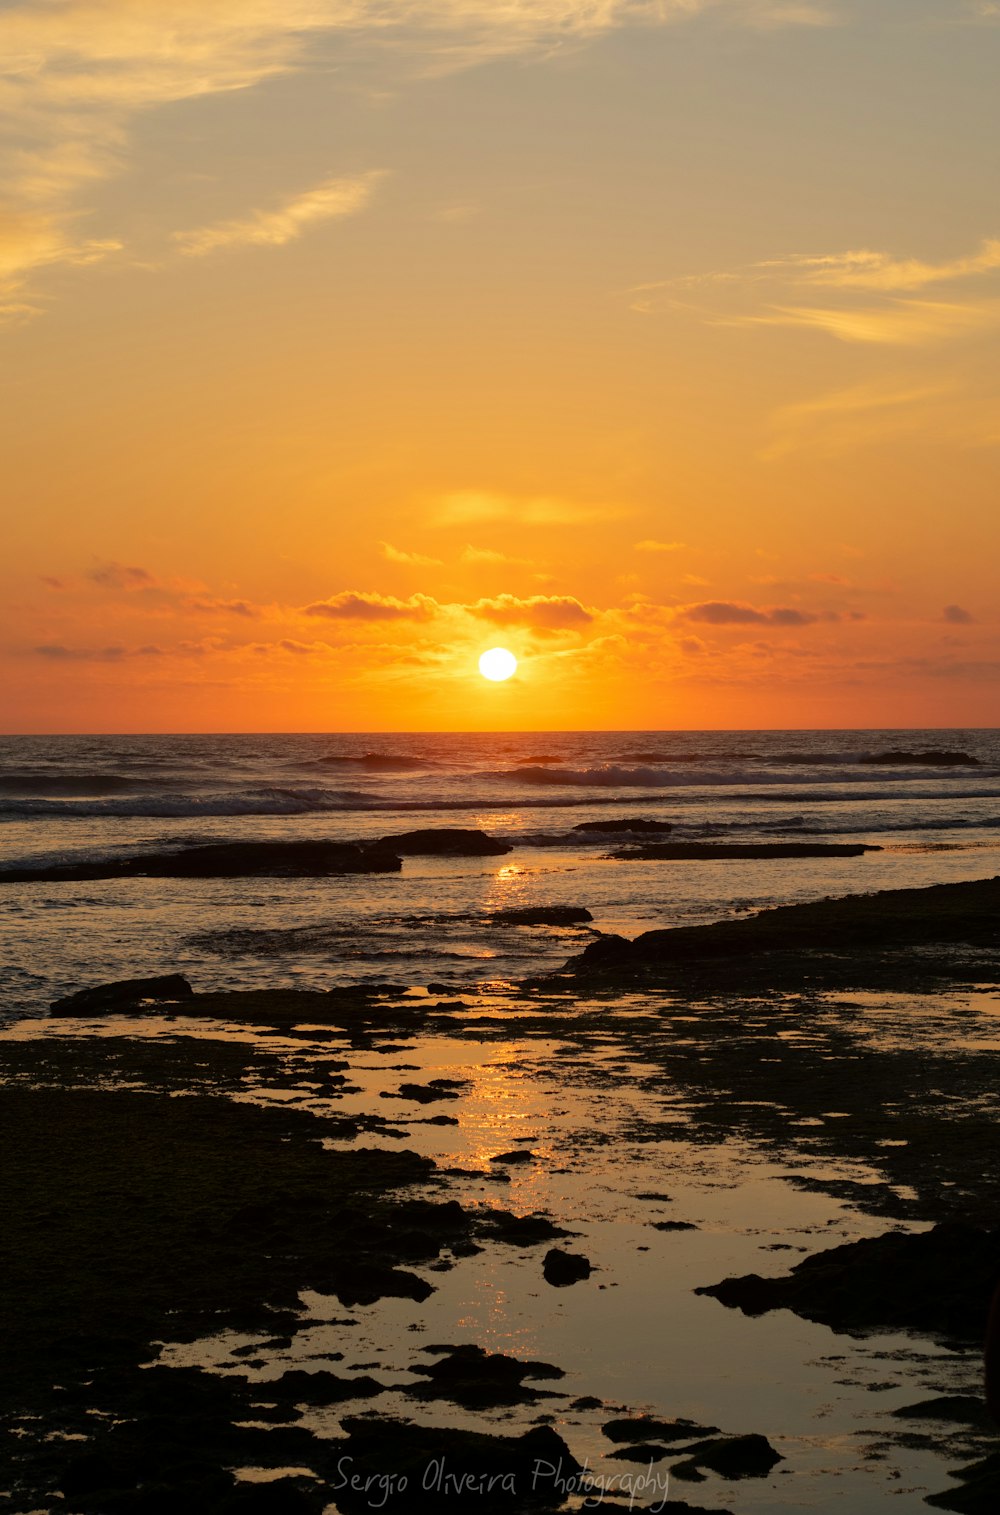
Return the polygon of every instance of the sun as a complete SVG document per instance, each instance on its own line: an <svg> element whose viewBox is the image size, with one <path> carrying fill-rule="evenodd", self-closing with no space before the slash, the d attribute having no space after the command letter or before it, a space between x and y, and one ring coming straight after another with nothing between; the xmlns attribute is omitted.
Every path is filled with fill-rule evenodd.
<svg viewBox="0 0 1000 1515"><path fill-rule="evenodd" d="M478 665L480 673L486 678L495 682L506 681L516 672L518 665L516 657L507 649L500 647L496 647L484 652L479 659Z"/></svg>

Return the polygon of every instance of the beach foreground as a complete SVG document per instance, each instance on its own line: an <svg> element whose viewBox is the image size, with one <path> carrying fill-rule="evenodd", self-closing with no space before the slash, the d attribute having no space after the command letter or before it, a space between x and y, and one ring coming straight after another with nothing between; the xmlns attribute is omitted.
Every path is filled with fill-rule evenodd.
<svg viewBox="0 0 1000 1515"><path fill-rule="evenodd" d="M817 969L831 960L830 924L880 905L830 905L810 946L817 906L782 915L781 973L766 986L757 956L748 991L734 991L724 953L721 986L586 982L578 961L548 985L457 1000L414 991L199 993L162 1004L116 1002L17 1026L0 1037L4 1147L4 1506L14 1511L484 1509L618 1508L742 1510L906 1508L995 1509L1000 1458L979 1385L987 1302L1000 1267L995 968L988 974L996 881L880 902L889 938L920 922L933 983L889 987L884 954L865 989L866 956L848 935L855 990L831 992ZM789 933L795 936L801 988L789 990ZM740 925L752 936L777 930L766 916Z"/></svg>

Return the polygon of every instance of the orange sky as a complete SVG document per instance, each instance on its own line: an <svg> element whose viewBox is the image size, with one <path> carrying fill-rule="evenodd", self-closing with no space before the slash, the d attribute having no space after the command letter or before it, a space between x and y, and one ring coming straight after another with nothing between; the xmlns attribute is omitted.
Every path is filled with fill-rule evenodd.
<svg viewBox="0 0 1000 1515"><path fill-rule="evenodd" d="M4 164L0 248L4 493L2 728L7 731L532 729L998 724L997 466L1000 427L1000 220L996 208L1000 5L971 0L259 0L38 0L0 10L1 103L17 130ZM508 645L522 662L510 684L490 685L475 670L480 651Z"/></svg>

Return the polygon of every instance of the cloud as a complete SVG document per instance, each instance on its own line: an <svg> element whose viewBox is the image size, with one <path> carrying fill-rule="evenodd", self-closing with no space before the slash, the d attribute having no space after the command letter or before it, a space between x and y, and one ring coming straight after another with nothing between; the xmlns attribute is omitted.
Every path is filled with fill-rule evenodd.
<svg viewBox="0 0 1000 1515"><path fill-rule="evenodd" d="M345 591L324 601L315 602L303 608L302 613L309 616L362 621L429 620L439 613L440 607L436 601L424 595L415 594L406 601L376 593Z"/></svg>
<svg viewBox="0 0 1000 1515"><path fill-rule="evenodd" d="M118 237L79 241L72 233L82 195L127 166L132 133L139 117L158 108L249 89L308 64L332 69L330 42L383 44L396 72L440 72L589 39L629 25L666 25L714 8L745 24L809 25L826 16L825 7L796 0L389 0L157 0L25 0L0 6L0 57L7 61L0 83L0 108L17 129L2 169L9 216L36 216L35 232L23 238L0 289L0 312L26 316L38 309L18 293L28 274L52 263L87 263L122 247ZM238 242L279 243L299 234L306 222L343 211L324 209L308 195L277 210L181 235L184 250L195 256Z"/></svg>
<svg viewBox="0 0 1000 1515"><path fill-rule="evenodd" d="M174 238L186 256L203 256L232 246L280 246L297 239L313 224L354 215L367 207L381 172L372 171L355 178L329 178L312 188L286 200L275 209L254 211L247 217L223 221L202 228L174 233Z"/></svg>
<svg viewBox="0 0 1000 1515"><path fill-rule="evenodd" d="M512 562L521 562L525 560L510 559L504 552L494 549L476 547L467 543L461 554L461 561L470 564L504 564Z"/></svg>
<svg viewBox="0 0 1000 1515"><path fill-rule="evenodd" d="M524 497L489 491L471 490L451 493L440 498L433 513L433 524L440 526L457 526L499 522L518 526L577 525L602 519L613 519L621 514L621 510L613 507L588 505L549 496Z"/></svg>
<svg viewBox="0 0 1000 1515"><path fill-rule="evenodd" d="M54 576L48 575L39 575L40 582L44 584L50 589L56 591L63 591L68 587L65 581Z"/></svg>
<svg viewBox="0 0 1000 1515"><path fill-rule="evenodd" d="M944 341L966 333L979 334L1000 325L1000 300L990 300L948 303L908 299L891 299L881 306L850 308L791 306L771 306L766 314L714 317L711 324L727 326L794 327L819 330L841 341L851 343L918 346Z"/></svg>
<svg viewBox="0 0 1000 1515"><path fill-rule="evenodd" d="M417 566L442 566L441 560L437 559L414 552L409 552L398 548L387 542L383 541L379 544L383 556L389 561L400 565Z"/></svg>
<svg viewBox="0 0 1000 1515"><path fill-rule="evenodd" d="M838 452L850 447L882 441L887 438L926 429L929 411L951 392L951 385L938 383L900 386L892 381L851 387L781 408L772 417L774 437L762 455L766 459L775 459L801 447L819 447L828 452Z"/></svg>
<svg viewBox="0 0 1000 1515"><path fill-rule="evenodd" d="M757 263L756 268L784 271L808 284L827 287L889 292L912 291L936 283L960 280L1000 270L1000 239L985 240L978 251L938 263L931 263L915 258L898 258L888 253L865 249L825 255L793 255L788 258Z"/></svg>
<svg viewBox="0 0 1000 1515"><path fill-rule="evenodd" d="M967 610L957 604L951 604L944 607L942 614L944 620L950 624L957 625L968 625L974 623L975 617Z"/></svg>
<svg viewBox="0 0 1000 1515"><path fill-rule="evenodd" d="M124 565L114 561L100 563L87 573L87 577L100 587L121 590L133 590L154 587L157 581L149 571L142 567Z"/></svg>
<svg viewBox="0 0 1000 1515"><path fill-rule="evenodd" d="M683 607L677 612L681 619L716 626L755 625L772 625L786 627L799 627L813 624L822 617L794 608L781 607L764 610L742 602L722 601L708 601Z"/></svg>
<svg viewBox="0 0 1000 1515"><path fill-rule="evenodd" d="M158 646L150 644L130 649L119 644L97 649L71 648L64 645L51 643L36 646L30 649L31 654L52 662L81 661L116 662L129 657L156 657L164 655L164 650Z"/></svg>
<svg viewBox="0 0 1000 1515"><path fill-rule="evenodd" d="M9 203L0 207L0 320L8 321L37 314L39 307L23 296L30 274L59 265L84 267L102 260L121 250L121 243L113 239L79 239L73 235L74 217L62 218L31 207L18 207Z"/></svg>
<svg viewBox="0 0 1000 1515"><path fill-rule="evenodd" d="M189 600L187 608L195 612L208 613L230 614L249 619L257 617L260 613L259 609L245 600L239 599L226 600L220 599Z"/></svg>
<svg viewBox="0 0 1000 1515"><path fill-rule="evenodd" d="M577 598L566 596L534 596L524 599L508 594L504 594L491 599L483 599L462 608L473 617L488 620L497 625L522 625L545 631L565 630L590 624L594 619L593 613L585 608Z"/></svg>
<svg viewBox="0 0 1000 1515"><path fill-rule="evenodd" d="M682 550L687 544L677 541L666 542L653 539L645 539L634 544L634 551L649 554L664 554Z"/></svg>

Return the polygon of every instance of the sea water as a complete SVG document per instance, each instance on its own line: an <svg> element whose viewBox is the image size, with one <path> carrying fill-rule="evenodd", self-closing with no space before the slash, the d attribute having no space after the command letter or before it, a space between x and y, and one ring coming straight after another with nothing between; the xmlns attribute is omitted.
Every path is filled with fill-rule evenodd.
<svg viewBox="0 0 1000 1515"><path fill-rule="evenodd" d="M0 738L0 866L36 866L234 840L371 839L414 828L459 826L481 829L511 844L509 854L484 858L406 857L402 872L329 878L115 879L89 883L0 884L0 1016L43 1013L54 997L107 980L180 970L200 990L268 985L313 988L378 981L411 988L433 982L483 992L559 966L601 931L633 936L646 929L705 922L765 907L849 893L989 877L1000 872L1000 733L992 730L67 736ZM632 816L669 822L672 840L861 842L883 849L855 858L623 861L607 857L619 842L573 829L583 822ZM591 911L592 924L570 928L498 926L492 912L522 905L575 905ZM965 753L974 763L879 762L886 754Z"/></svg>

